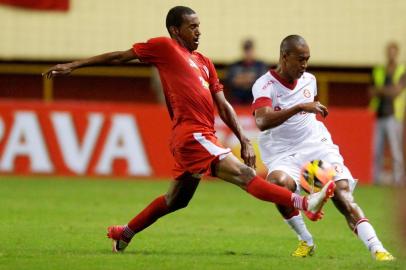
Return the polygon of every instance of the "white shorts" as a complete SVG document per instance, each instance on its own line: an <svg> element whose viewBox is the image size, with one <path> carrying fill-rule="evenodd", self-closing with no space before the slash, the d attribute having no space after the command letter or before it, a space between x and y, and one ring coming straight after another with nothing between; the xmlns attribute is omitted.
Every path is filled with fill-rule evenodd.
<svg viewBox="0 0 406 270"><path fill-rule="evenodd" d="M338 147L332 143L324 143L319 146L302 149L296 153L282 154L273 157L271 161L265 164L268 169L268 175L272 172L278 170L283 171L293 178L296 183L296 193L300 193L300 175L303 165L308 162L316 159L325 161L334 166L336 173L334 180L336 181L346 179L348 180L351 192L353 192L357 182L357 180L353 178L349 170L344 164L343 158L339 152Z"/></svg>

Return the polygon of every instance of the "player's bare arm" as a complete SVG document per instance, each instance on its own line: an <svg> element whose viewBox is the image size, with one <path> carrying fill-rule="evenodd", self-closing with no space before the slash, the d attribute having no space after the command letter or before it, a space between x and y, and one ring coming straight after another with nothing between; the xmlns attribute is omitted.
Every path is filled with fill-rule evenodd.
<svg viewBox="0 0 406 270"><path fill-rule="evenodd" d="M135 59L139 59L133 50L134 49L130 49L125 51L118 51L106 53L88 58L86 59L78 60L71 62L63 64L59 64L52 67L42 74L42 75L47 77L48 79L57 76L69 75L73 70L83 67L87 66L91 66L101 64L121 64L129 61Z"/></svg>
<svg viewBox="0 0 406 270"><path fill-rule="evenodd" d="M241 157L246 165L255 168L256 158L252 145L248 138L243 134L242 129L237 119L237 115L232 107L226 99L223 92L221 91L213 95L214 100L216 104L218 112L221 118L224 122L233 132L239 140L241 144Z"/></svg>
<svg viewBox="0 0 406 270"><path fill-rule="evenodd" d="M271 107L262 107L255 110L255 119L257 127L262 131L272 128L276 127L282 124L294 115L301 112L305 112L319 114L324 117L328 116L328 111L326 107L317 101L312 102L299 104L298 104L290 108L278 111L273 110Z"/></svg>

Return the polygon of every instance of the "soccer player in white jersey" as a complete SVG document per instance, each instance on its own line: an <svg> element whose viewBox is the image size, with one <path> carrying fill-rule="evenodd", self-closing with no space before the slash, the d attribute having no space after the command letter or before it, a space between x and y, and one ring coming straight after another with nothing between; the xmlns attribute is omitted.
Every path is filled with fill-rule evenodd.
<svg viewBox="0 0 406 270"><path fill-rule="evenodd" d="M302 166L308 161L318 159L325 161L333 165L336 171L335 179L336 183L335 193L332 199L336 207L345 217L349 226L370 251L373 257L380 262L395 259L383 246L376 234L374 229L359 206L355 203L352 193L356 183L350 172L346 166L337 146L333 143L330 135L324 124L316 119L316 114L326 117L328 113L328 109L318 101L316 79L312 74L305 72L310 55L309 47L304 39L297 35L290 35L283 40L280 47L280 57L278 66L273 70L269 71L257 80L252 89L254 98L253 107L256 123L261 132L259 139L260 150L262 159L268 169L267 180L296 192L300 191L299 179ZM301 257L313 255L315 247L312 236L308 230L299 211L293 208L276 205L287 223L299 237L299 246L291 255ZM310 219L316 220L322 216L314 216Z"/></svg>

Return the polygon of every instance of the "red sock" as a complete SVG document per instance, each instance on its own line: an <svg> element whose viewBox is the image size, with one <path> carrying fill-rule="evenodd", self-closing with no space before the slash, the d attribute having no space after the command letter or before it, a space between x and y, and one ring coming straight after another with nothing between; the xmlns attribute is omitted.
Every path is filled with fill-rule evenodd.
<svg viewBox="0 0 406 270"><path fill-rule="evenodd" d="M258 176L256 176L247 184L247 192L259 199L290 207L302 209L306 207L302 204L305 204L305 200L301 196L291 192L287 189L272 183L270 183Z"/></svg>
<svg viewBox="0 0 406 270"><path fill-rule="evenodd" d="M130 221L127 225L132 231L134 234L146 228L155 222L159 218L169 213L170 211L168 207L164 196L162 195L150 203L146 208Z"/></svg>

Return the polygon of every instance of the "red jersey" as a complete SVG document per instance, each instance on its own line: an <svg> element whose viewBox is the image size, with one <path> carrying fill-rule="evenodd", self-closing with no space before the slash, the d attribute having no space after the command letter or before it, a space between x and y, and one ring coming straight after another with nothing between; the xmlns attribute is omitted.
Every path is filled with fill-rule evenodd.
<svg viewBox="0 0 406 270"><path fill-rule="evenodd" d="M190 52L171 38L163 37L149 39L146 43L137 43L133 45L133 50L141 61L153 64L158 68L165 95L167 106L173 125L173 130L170 147L175 159L174 175L176 179L187 171L194 174L210 173L213 162L218 161L221 155L229 153L230 149L221 146L214 134L214 105L212 95L217 92L222 91L223 87L219 82L213 63L208 58L197 52Z"/></svg>
<svg viewBox="0 0 406 270"><path fill-rule="evenodd" d="M190 52L173 39L166 37L151 38L145 43L137 43L133 45L133 49L141 61L155 65L158 69L163 87L167 105L174 129L181 125L186 124L196 132L203 131L207 131L214 132L214 107L212 94L223 90L223 86L219 82L213 63L208 58L197 52Z"/></svg>

